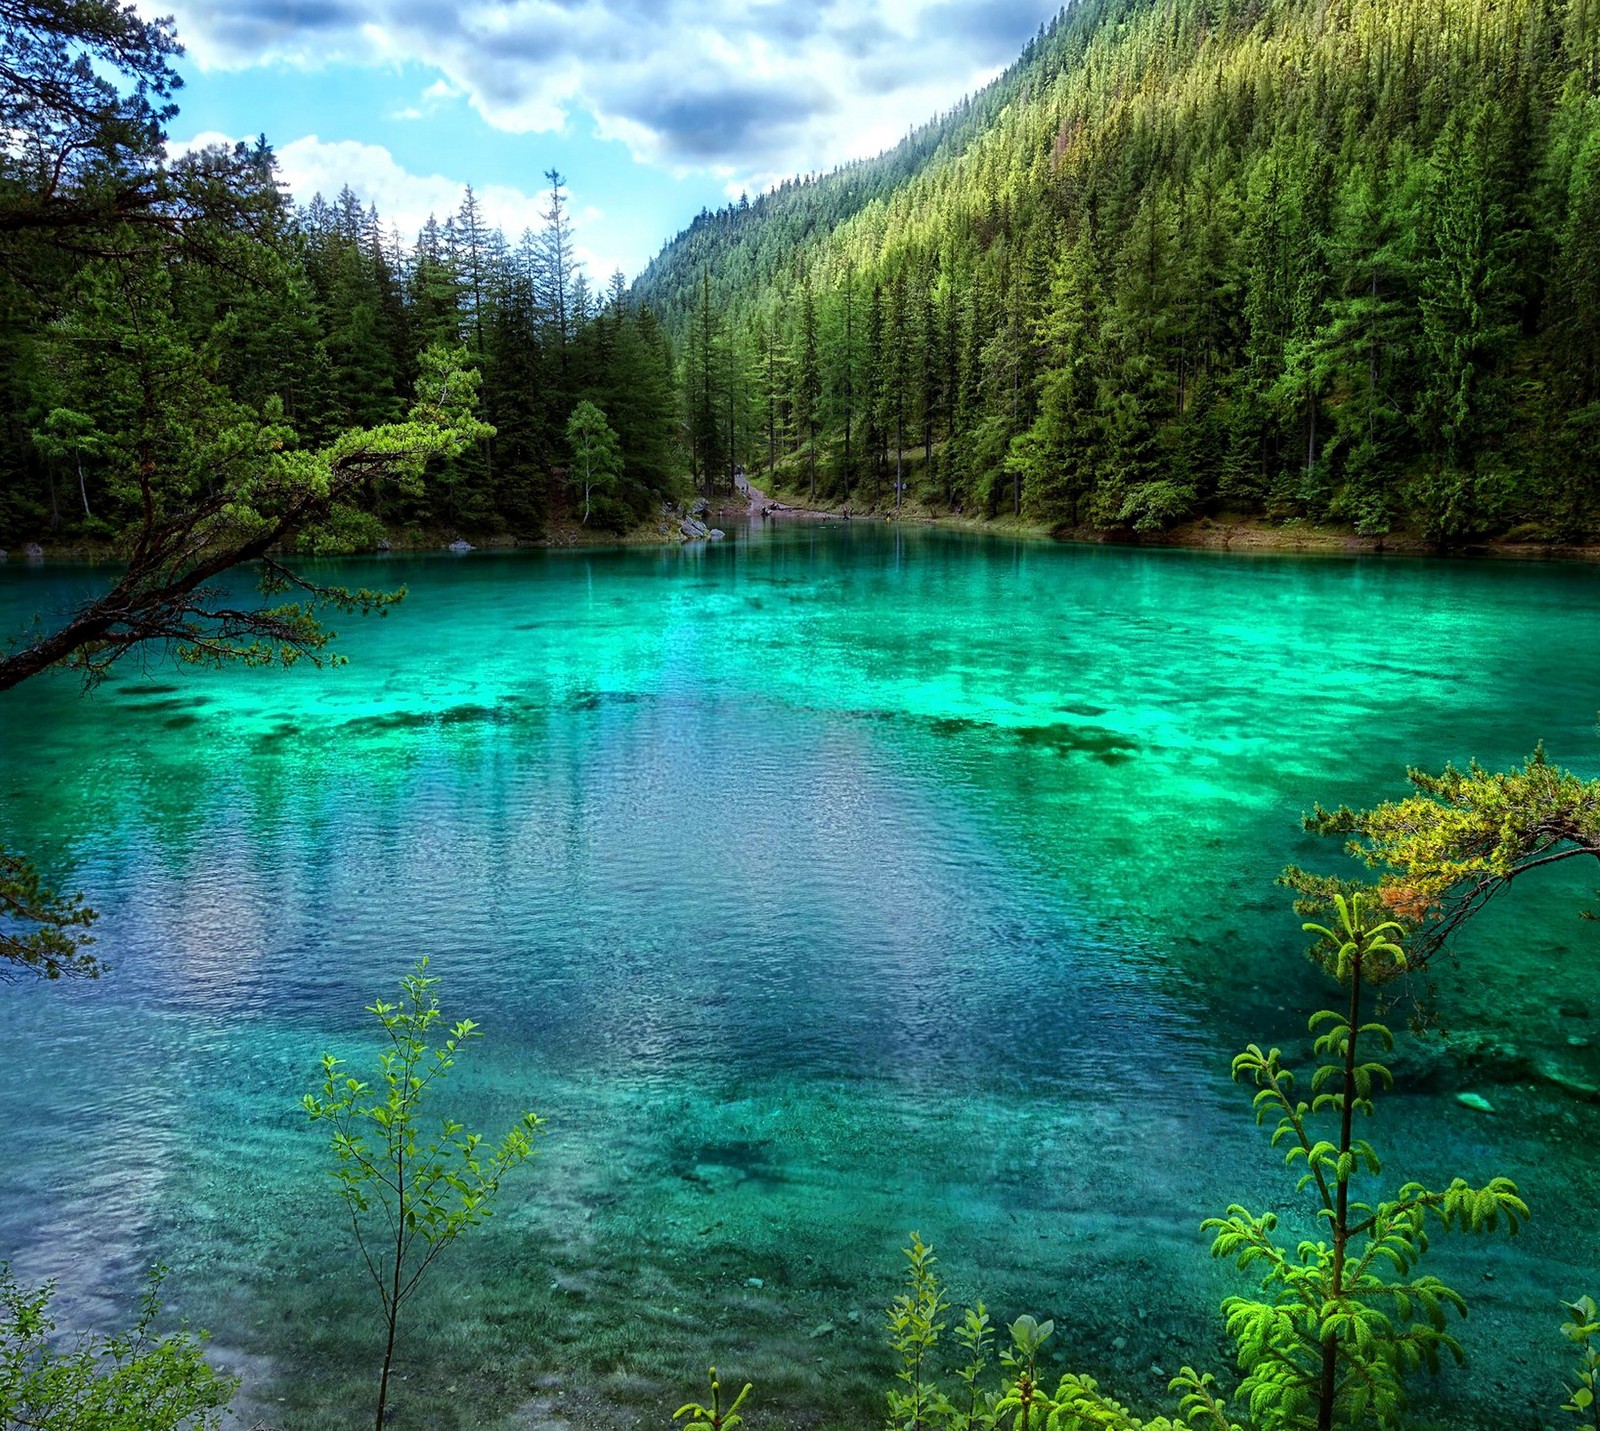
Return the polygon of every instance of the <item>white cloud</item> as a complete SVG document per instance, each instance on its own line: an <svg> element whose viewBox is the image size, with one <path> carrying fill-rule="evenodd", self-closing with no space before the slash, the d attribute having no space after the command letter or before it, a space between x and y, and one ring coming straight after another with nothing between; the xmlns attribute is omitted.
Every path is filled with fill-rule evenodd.
<svg viewBox="0 0 1600 1431"><path fill-rule="evenodd" d="M403 168L386 147L349 140L325 141L313 134L296 139L276 150L283 178L298 202L306 202L318 191L331 200L346 183L365 204L375 204L385 225L394 225L407 237L413 236L431 214L442 222L459 208L466 186L463 180L438 174L418 175ZM487 220L515 239L525 227L539 228L544 199L507 186L491 185L473 190Z"/></svg>
<svg viewBox="0 0 1600 1431"><path fill-rule="evenodd" d="M461 91L447 80L441 78L425 87L416 103L402 108L392 113L389 118L404 121L417 121L431 117L444 105L450 101L464 97Z"/></svg>
<svg viewBox="0 0 1600 1431"><path fill-rule="evenodd" d="M851 0L476 0L454 5L393 0L159 0L159 9L175 9L180 34L202 68L226 70L278 63L308 69L338 64L422 64L443 77L401 114L420 118L451 97L464 96L489 124L507 132L559 131L576 111L591 115L601 135L625 142L639 160L677 172L711 172L751 191L774 179L877 151L991 76L1054 9L1054 0L886 0L870 8Z"/></svg>
<svg viewBox="0 0 1600 1431"><path fill-rule="evenodd" d="M347 184L364 206L375 205L385 230L396 228L409 243L432 214L441 223L460 208L467 181L439 174L418 175L405 169L386 147L349 140L325 141L313 133L276 148L280 174L296 203L305 204L318 192L331 202ZM540 230L549 196L499 184L473 188L485 220L516 244L524 229ZM596 283L602 283L615 269L629 267L619 256L580 243L574 252ZM168 146L174 156L212 145L232 146L235 138L212 130ZM597 206L573 204L571 211L582 221L600 222L604 215Z"/></svg>

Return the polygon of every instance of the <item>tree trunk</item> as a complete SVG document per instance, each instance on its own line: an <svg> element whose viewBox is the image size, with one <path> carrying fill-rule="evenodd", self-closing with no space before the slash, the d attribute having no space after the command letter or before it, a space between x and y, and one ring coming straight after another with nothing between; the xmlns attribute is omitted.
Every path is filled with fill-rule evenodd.
<svg viewBox="0 0 1600 1431"><path fill-rule="evenodd" d="M387 1337L376 1412L375 1431L383 1431L388 1386L392 1365L399 1306L401 1297L401 1278L405 1247L405 1241L402 1221L400 1230L396 1230L394 1257L391 1286L386 1302L387 1320ZM403 1162L397 1171L397 1182L402 1219L406 1210L404 1169Z"/></svg>
<svg viewBox="0 0 1600 1431"><path fill-rule="evenodd" d="M384 1425L388 1382L391 1370L396 1329L397 1309L392 1309L389 1316L386 1348L380 1383L375 1422L375 1431L381 1431Z"/></svg>
<svg viewBox="0 0 1600 1431"><path fill-rule="evenodd" d="M1020 378L1020 354L1014 350L1013 355L1011 434L1014 439L1018 426L1018 413ZM1021 478L1020 472L1013 473L1014 500L1014 517L1020 517L1020 500ZM1013 322L1013 333L1015 333L1015 322Z"/></svg>
<svg viewBox="0 0 1600 1431"><path fill-rule="evenodd" d="M116 628L136 627L147 621L154 625L163 621L172 603L191 594L222 571L260 558L283 538L290 525L285 521L264 535L198 565L183 574L152 589L143 588L149 572L131 568L114 589L73 618L65 627L9 655L0 657L0 691L7 690L107 637Z"/></svg>
<svg viewBox="0 0 1600 1431"><path fill-rule="evenodd" d="M1367 434L1369 443L1374 442L1376 408L1377 370L1377 344L1376 333L1369 323L1368 337L1369 347L1369 381ZM1375 310L1377 291L1377 271L1373 269L1370 294L1372 305Z"/></svg>
<svg viewBox="0 0 1600 1431"><path fill-rule="evenodd" d="M1306 474L1309 480L1315 461L1317 405L1315 392L1308 383L1308 434L1306 460Z"/></svg>
<svg viewBox="0 0 1600 1431"><path fill-rule="evenodd" d="M853 266L847 276L845 303L845 322L844 387L845 409L844 446L844 503L848 507L850 496L852 470L851 459L851 448L853 409Z"/></svg>
<svg viewBox="0 0 1600 1431"><path fill-rule="evenodd" d="M777 398L774 367L774 356L771 344L773 340L769 340L768 357L768 388L767 397L769 472L775 468L776 456L776 404Z"/></svg>
<svg viewBox="0 0 1600 1431"><path fill-rule="evenodd" d="M1349 1153L1352 1140L1360 1009L1362 960L1359 948L1353 959L1348 1021L1350 1030L1345 1053L1343 1085L1344 1094L1339 1149L1341 1160ZM1337 1185L1333 1235L1334 1243L1331 1296L1336 1302L1341 1296L1346 1247L1349 1239L1349 1176L1340 1176ZM1338 1337L1330 1333L1323 1341L1321 1377L1318 1396L1317 1431L1332 1431L1337 1381Z"/></svg>
<svg viewBox="0 0 1600 1431"><path fill-rule="evenodd" d="M903 485L904 441L904 420L903 407L897 409L896 497L895 506L897 513L900 509Z"/></svg>

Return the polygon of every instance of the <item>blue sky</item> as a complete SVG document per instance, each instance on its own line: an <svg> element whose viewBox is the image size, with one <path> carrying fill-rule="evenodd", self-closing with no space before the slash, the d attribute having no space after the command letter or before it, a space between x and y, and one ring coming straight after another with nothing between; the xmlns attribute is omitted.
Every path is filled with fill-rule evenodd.
<svg viewBox="0 0 1600 1431"><path fill-rule="evenodd" d="M170 129L174 146L267 134L297 200L348 184L409 238L429 212L453 212L465 182L474 185L491 219L514 236L540 220L544 171L554 166L568 177L580 252L598 280L619 266L630 276L698 212L786 177L875 152L1000 71L1057 6L1056 0L885 0L880 5L771 0L495 0L452 6L420 0L139 0L148 13L172 13L184 44L182 110Z"/></svg>

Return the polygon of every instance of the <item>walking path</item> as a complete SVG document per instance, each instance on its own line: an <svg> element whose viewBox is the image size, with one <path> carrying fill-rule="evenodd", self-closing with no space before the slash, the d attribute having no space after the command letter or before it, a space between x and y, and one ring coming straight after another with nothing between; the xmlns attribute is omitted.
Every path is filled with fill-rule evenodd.
<svg viewBox="0 0 1600 1431"><path fill-rule="evenodd" d="M838 519L840 514L825 512L807 508L787 506L761 490L746 478L742 480L741 489L748 497L749 514L752 518L809 517L830 520Z"/></svg>

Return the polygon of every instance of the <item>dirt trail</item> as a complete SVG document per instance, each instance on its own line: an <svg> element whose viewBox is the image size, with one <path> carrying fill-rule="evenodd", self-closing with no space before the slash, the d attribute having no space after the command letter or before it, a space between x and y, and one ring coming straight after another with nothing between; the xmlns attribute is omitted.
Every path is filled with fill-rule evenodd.
<svg viewBox="0 0 1600 1431"><path fill-rule="evenodd" d="M754 518L802 517L825 520L841 520L841 514L821 511L804 507L786 505L758 488L746 478L740 480L739 490L747 496L750 516ZM844 514L842 519L848 520L848 514Z"/></svg>

